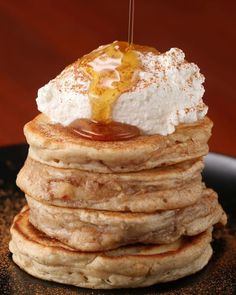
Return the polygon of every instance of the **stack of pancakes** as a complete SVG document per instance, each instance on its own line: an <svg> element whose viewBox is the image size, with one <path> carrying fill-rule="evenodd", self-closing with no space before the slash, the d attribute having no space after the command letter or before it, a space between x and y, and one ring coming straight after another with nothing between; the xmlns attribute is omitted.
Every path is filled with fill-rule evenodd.
<svg viewBox="0 0 236 295"><path fill-rule="evenodd" d="M28 157L17 179L17 184L25 193L28 204L15 219L11 229L12 238L10 244L10 249L13 254L13 259L22 269L36 277L54 281L83 287L103 289L147 286L160 282L171 281L196 272L207 264L212 254L210 243L212 238L212 226L217 223L226 224L226 216L218 202L217 194L213 190L206 188L201 178L201 172L204 166L202 157L208 153L208 140L211 134L212 123L208 117L194 123L179 125L174 133L166 136L157 135L141 136L125 141L107 142L97 141L81 138L70 128L52 124L45 115L41 114L25 126L25 135L30 146Z"/></svg>

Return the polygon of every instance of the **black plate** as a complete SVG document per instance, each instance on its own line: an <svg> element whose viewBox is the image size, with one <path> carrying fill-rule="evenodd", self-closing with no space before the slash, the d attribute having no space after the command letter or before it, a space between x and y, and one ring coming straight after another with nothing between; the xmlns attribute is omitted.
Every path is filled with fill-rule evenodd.
<svg viewBox="0 0 236 295"><path fill-rule="evenodd" d="M214 254L208 265L204 269L198 273L174 282L162 284L147 288L137 289L129 289L105 291L102 290L98 291L73 287L44 281L34 278L22 271L13 263L8 249L9 233L9 228L14 216L21 208L25 202L23 195L15 186L15 179L18 171L22 165L27 153L27 147L24 145L13 146L0 148L0 255L0 294L8 295L12 294L17 295L25 294L32 295L61 294L65 295L69 294L92 295L113 295L144 294L148 295L155 294L195 294L199 295L214 294L226 294L228 295L236 293L236 159L216 154L210 154L206 160L206 167L203 175L204 179L208 186L213 188L220 194L220 201L228 215L229 218L227 227L223 230L218 230L216 237L213 243Z"/></svg>

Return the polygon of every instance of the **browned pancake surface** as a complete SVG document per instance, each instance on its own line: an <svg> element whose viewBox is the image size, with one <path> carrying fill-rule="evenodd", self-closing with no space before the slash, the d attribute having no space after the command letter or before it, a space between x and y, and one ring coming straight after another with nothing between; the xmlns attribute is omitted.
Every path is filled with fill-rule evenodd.
<svg viewBox="0 0 236 295"><path fill-rule="evenodd" d="M197 158L207 154L208 150L207 142L211 134L212 123L210 119L206 117L203 119L192 124L183 124L176 127L176 131L170 135L164 136L159 135L141 136L126 141L106 142L89 140L80 137L71 130L60 125L51 124L45 115L41 114L33 120L25 125L24 130L27 140L30 145L29 155L34 159L53 166L68 168L76 168L84 170L107 173L110 172L124 172L135 171L152 168L163 165L169 165L191 159Z"/></svg>

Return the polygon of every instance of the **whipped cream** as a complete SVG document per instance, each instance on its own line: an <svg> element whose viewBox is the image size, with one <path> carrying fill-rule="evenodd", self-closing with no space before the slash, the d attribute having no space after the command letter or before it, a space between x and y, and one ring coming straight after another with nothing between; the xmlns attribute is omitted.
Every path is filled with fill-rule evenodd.
<svg viewBox="0 0 236 295"><path fill-rule="evenodd" d="M142 68L139 72L138 81L129 91L121 94L113 105L112 112L112 120L133 125L138 127L146 134L155 134L166 135L174 132L177 125L181 123L189 123L194 122L202 118L206 115L208 108L201 100L205 90L203 86L204 78L196 64L187 62L183 51L177 48L173 48L163 54L159 54L152 52L137 52ZM88 94L90 83L89 77L78 67L79 62L77 61L69 66L59 75L43 87L39 89L37 100L38 110L47 115L50 119L52 123L59 123L64 126L68 126L76 120L82 118L91 118L91 108Z"/></svg>

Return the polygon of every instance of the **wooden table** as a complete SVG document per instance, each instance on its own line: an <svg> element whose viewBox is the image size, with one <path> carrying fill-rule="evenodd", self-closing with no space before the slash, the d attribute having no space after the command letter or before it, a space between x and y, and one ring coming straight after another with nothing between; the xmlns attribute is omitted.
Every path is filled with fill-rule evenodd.
<svg viewBox="0 0 236 295"><path fill-rule="evenodd" d="M127 40L128 0L113 1L109 0L59 0L23 1L13 0L9 1L0 0L0 34L1 38L0 55L0 145L14 144L24 142L22 130L23 125L37 114L35 99L38 88L57 75L64 67L101 44L108 43L116 39L121 40ZM234 0L218 1L203 0L193 1L179 1L136 0L135 7L135 42L139 44L147 44L164 51L172 47L178 47L184 50L188 60L197 63L206 77L205 88L206 88L205 101L209 107L209 115L215 123L213 134L210 144L211 150L236 156L235 117L236 113L235 80L236 65L235 60L236 51L235 40L236 17L235 13L236 7Z"/></svg>

